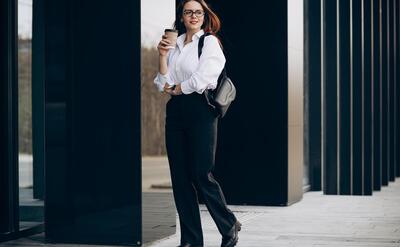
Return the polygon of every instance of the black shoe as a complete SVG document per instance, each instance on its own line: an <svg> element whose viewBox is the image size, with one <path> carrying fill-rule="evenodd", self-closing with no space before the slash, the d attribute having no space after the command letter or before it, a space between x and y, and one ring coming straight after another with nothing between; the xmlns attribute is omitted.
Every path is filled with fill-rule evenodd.
<svg viewBox="0 0 400 247"><path fill-rule="evenodd" d="M234 225L230 231L230 236L225 237L225 235L222 240L221 247L232 247L236 245L238 241L238 233L241 229L241 225L243 225L238 221L236 221Z"/></svg>
<svg viewBox="0 0 400 247"><path fill-rule="evenodd" d="M203 247L203 245L193 245L189 243L184 243L186 244L182 244L176 247Z"/></svg>

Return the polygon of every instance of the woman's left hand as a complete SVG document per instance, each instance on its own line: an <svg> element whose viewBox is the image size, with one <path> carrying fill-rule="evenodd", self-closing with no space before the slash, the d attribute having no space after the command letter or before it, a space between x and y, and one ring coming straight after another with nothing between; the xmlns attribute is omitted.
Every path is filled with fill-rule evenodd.
<svg viewBox="0 0 400 247"><path fill-rule="evenodd" d="M181 85L182 84L176 84L175 89L171 92L169 93L173 95L178 95L182 94Z"/></svg>

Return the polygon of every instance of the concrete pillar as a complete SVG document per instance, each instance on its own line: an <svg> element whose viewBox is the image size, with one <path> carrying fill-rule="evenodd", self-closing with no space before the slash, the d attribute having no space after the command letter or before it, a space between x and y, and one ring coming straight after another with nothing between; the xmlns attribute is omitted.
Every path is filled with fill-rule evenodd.
<svg viewBox="0 0 400 247"><path fill-rule="evenodd" d="M210 4L221 18L222 22L222 30L221 35L227 59L227 71L237 88L237 97L226 116L219 123L219 131L215 173L224 191L228 204L274 205L289 205L302 199L303 189L303 6L303 1L283 1L255 2L251 4L236 5L229 2L211 0Z"/></svg>
<svg viewBox="0 0 400 247"><path fill-rule="evenodd" d="M338 62L338 90L337 94L338 108L338 124L337 128L338 134L338 182L339 189L338 194L349 195L352 193L352 153L353 149L352 145L353 137L352 112L353 114L352 103L353 81L352 76L353 52L351 44L352 30L351 26L352 20L351 5L353 1L343 0L338 0Z"/></svg>
<svg viewBox="0 0 400 247"><path fill-rule="evenodd" d="M0 239L6 239L11 235L19 231L19 204L18 191L19 187L18 182L18 86L17 39L17 2L10 0L0 1L0 35L2 38L0 40L0 63L0 220Z"/></svg>
<svg viewBox="0 0 400 247"><path fill-rule="evenodd" d="M305 48L304 69L305 76L304 83L304 95L305 101L304 118L305 116L304 127L304 158L305 168L308 167L311 190L318 191L322 189L322 166L321 131L321 119L322 115L321 100L321 71L322 67L321 60L321 1L307 0L305 2L304 14L305 22L304 31L305 39L304 50Z"/></svg>
<svg viewBox="0 0 400 247"><path fill-rule="evenodd" d="M363 63L362 67L363 85L364 85L362 93L363 93L363 133L363 169L362 173L363 177L362 181L363 195L372 195L373 189L373 158L374 154L373 139L373 106L374 102L373 95L373 46L372 20L373 22L372 13L372 9L373 0L362 0L362 18L364 21L362 22L363 36L363 49L362 53L363 59L362 58Z"/></svg>
<svg viewBox="0 0 400 247"><path fill-rule="evenodd" d="M373 162L373 190L380 190L382 182L382 148L381 131L382 121L381 98L381 41L380 8L380 0L373 0L372 9L372 33L373 64L372 63L373 71L373 123L374 127L373 128L374 133L373 138L373 147L374 151Z"/></svg>
<svg viewBox="0 0 400 247"><path fill-rule="evenodd" d="M338 0L324 0L323 3L323 95L324 99L323 104L323 135L324 139L323 144L323 152L324 156L323 161L323 174L324 184L323 188L324 194L338 194L340 190L339 183L340 185L339 178L338 149L338 100L337 96L338 92L338 46Z"/></svg>
<svg viewBox="0 0 400 247"><path fill-rule="evenodd" d="M65 0L55 1L38 0L43 2L45 17L44 27L45 33L45 111L46 151L45 155L46 193L45 207L46 241L51 242L62 242L116 245L121 244L138 245L142 244L141 196L140 99L140 1L73 1Z"/></svg>
<svg viewBox="0 0 400 247"><path fill-rule="evenodd" d="M363 193L364 176L363 143L363 116L364 112L363 105L363 91L364 87L363 68L363 46L362 13L362 7L361 0L350 0L351 26L351 71L351 116L351 150L352 148L351 157L351 186L350 191L352 195L362 195Z"/></svg>
<svg viewBox="0 0 400 247"><path fill-rule="evenodd" d="M395 85L394 80L395 76L394 63L395 54L394 43L394 1L390 0L388 3L388 12L387 16L388 22L388 68L388 111L389 115L388 120L388 125L389 131L388 138L389 152L388 161L389 177L389 181L395 181L396 174L396 170L395 157L396 156L395 149Z"/></svg>
<svg viewBox="0 0 400 247"><path fill-rule="evenodd" d="M380 21L381 29L381 77L382 81L381 88L381 98L382 124L381 128L382 152L382 185L387 186L389 181L389 159L390 155L389 136L390 135L389 128L389 112L388 108L389 106L388 102L389 98L388 75L388 0L380 0L381 10L381 23Z"/></svg>

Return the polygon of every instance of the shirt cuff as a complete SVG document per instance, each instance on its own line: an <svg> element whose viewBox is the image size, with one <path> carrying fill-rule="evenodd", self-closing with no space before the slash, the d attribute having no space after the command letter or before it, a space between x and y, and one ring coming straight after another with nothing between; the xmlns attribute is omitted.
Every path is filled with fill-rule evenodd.
<svg viewBox="0 0 400 247"><path fill-rule="evenodd" d="M164 90L165 83L167 83L167 81L170 86L168 87L170 88L174 85L170 83L172 82L169 82L168 81L168 77L169 78L168 74L162 75L162 74L158 72L157 75L155 82L157 86L159 91L161 92L165 91Z"/></svg>

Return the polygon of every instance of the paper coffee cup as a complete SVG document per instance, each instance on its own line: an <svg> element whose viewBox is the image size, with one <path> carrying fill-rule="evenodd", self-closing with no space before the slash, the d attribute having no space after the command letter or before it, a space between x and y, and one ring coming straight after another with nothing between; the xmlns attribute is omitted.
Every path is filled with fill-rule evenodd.
<svg viewBox="0 0 400 247"><path fill-rule="evenodd" d="M176 46L177 39L178 35L178 30L172 29L165 29L165 35L167 38L167 39L171 41L171 45L170 46L166 46L166 48L170 49L174 49Z"/></svg>

